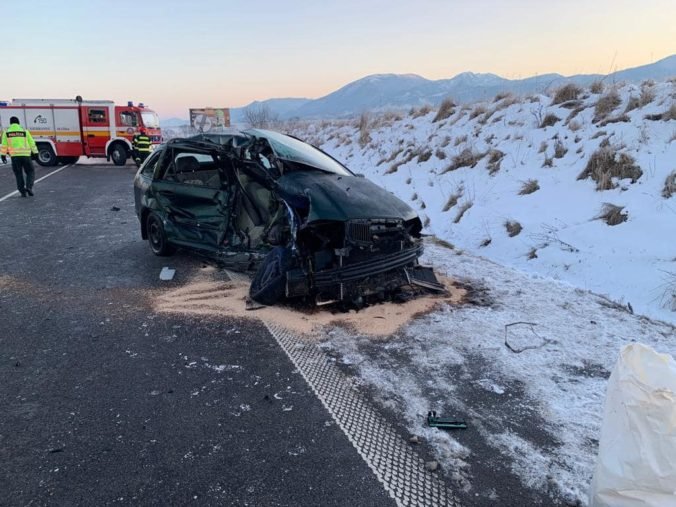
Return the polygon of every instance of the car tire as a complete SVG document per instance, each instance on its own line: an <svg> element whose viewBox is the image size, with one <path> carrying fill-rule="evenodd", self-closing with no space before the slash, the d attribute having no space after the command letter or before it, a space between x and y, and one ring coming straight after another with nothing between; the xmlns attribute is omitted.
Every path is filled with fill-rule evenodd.
<svg viewBox="0 0 676 507"><path fill-rule="evenodd" d="M129 153L125 145L117 141L110 149L110 156L113 162L117 166L122 166L126 165L127 160L129 156Z"/></svg>
<svg viewBox="0 0 676 507"><path fill-rule="evenodd" d="M42 143L37 145L38 150L37 163L42 166L49 167L57 165L57 157L52 148L49 144Z"/></svg>
<svg viewBox="0 0 676 507"><path fill-rule="evenodd" d="M150 212L146 219L146 228L149 245L151 250L155 255L163 257L172 255L176 249L173 245L170 244L167 238L163 223L159 216L155 212Z"/></svg>
<svg viewBox="0 0 676 507"><path fill-rule="evenodd" d="M285 247L276 247L269 252L260 265L252 281L250 287L249 296L258 303L265 305L272 305L278 302L286 296L286 273L291 266L292 255L289 249Z"/></svg>

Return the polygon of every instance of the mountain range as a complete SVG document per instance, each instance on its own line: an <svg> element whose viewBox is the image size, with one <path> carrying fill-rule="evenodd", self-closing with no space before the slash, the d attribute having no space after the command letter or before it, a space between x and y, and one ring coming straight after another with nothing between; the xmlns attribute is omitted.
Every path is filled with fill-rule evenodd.
<svg viewBox="0 0 676 507"><path fill-rule="evenodd" d="M403 109L424 104L436 105L449 96L458 102L470 102L490 98L499 93L508 92L520 94L540 93L569 81L584 86L596 80L602 80L607 83L620 82L638 83L646 79L662 80L676 76L676 54L650 64L618 71L606 75L598 74L582 74L567 76L554 73L539 75L521 79L507 79L491 73L481 73L463 72L450 79L430 80L415 74L381 74L371 75L352 82L327 95L316 99L296 98L275 98L253 102L245 107L231 108L231 120L234 125L246 123L245 111L249 108L266 108L279 119L304 118L331 118L355 115L367 110ZM162 127L174 127L185 124L187 120L172 118L162 122Z"/></svg>

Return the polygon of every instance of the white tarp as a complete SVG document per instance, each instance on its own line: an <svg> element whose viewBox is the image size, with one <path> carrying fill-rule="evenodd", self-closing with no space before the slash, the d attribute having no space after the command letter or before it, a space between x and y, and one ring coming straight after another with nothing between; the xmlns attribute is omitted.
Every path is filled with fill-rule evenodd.
<svg viewBox="0 0 676 507"><path fill-rule="evenodd" d="M631 344L623 348L608 383L597 463L590 493L590 504L595 507L657 507L676 506L676 363L670 355L658 353L651 348L641 344Z"/></svg>

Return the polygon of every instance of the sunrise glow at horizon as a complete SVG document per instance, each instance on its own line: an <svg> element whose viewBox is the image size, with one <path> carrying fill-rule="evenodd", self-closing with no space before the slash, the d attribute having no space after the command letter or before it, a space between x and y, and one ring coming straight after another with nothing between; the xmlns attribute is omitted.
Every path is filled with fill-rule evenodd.
<svg viewBox="0 0 676 507"><path fill-rule="evenodd" d="M57 1L37 0L28 4L9 3L2 16L3 64L0 74L0 100L16 97L67 98L77 95L92 99L145 102L165 117L186 117L188 107L213 106L235 107L274 97L321 97L358 78L377 73L414 73L430 79L448 78L465 71L494 73L512 79L553 72L565 75L607 72L647 64L676 53L676 1L641 2L620 0L538 2L534 0L502 1L353 1L329 2L256 0L245 2L207 0L190 2L171 0L137 2L90 0Z"/></svg>

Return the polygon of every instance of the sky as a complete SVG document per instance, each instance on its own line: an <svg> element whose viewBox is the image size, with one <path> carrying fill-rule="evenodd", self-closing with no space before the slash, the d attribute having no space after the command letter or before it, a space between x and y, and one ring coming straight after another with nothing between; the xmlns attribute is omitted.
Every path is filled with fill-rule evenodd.
<svg viewBox="0 0 676 507"><path fill-rule="evenodd" d="M3 62L0 71L0 99L23 98L69 98L79 95L86 99L145 102L164 118L175 116L186 118L188 107L234 107L273 97L321 97L356 79L375 73L415 73L430 79L449 78L463 71L490 72L512 79L551 72L564 74L603 73L649 63L676 53L676 0L507 0L342 0L334 2L311 0L181 0L33 0L29 2L6 2L0 16Z"/></svg>

